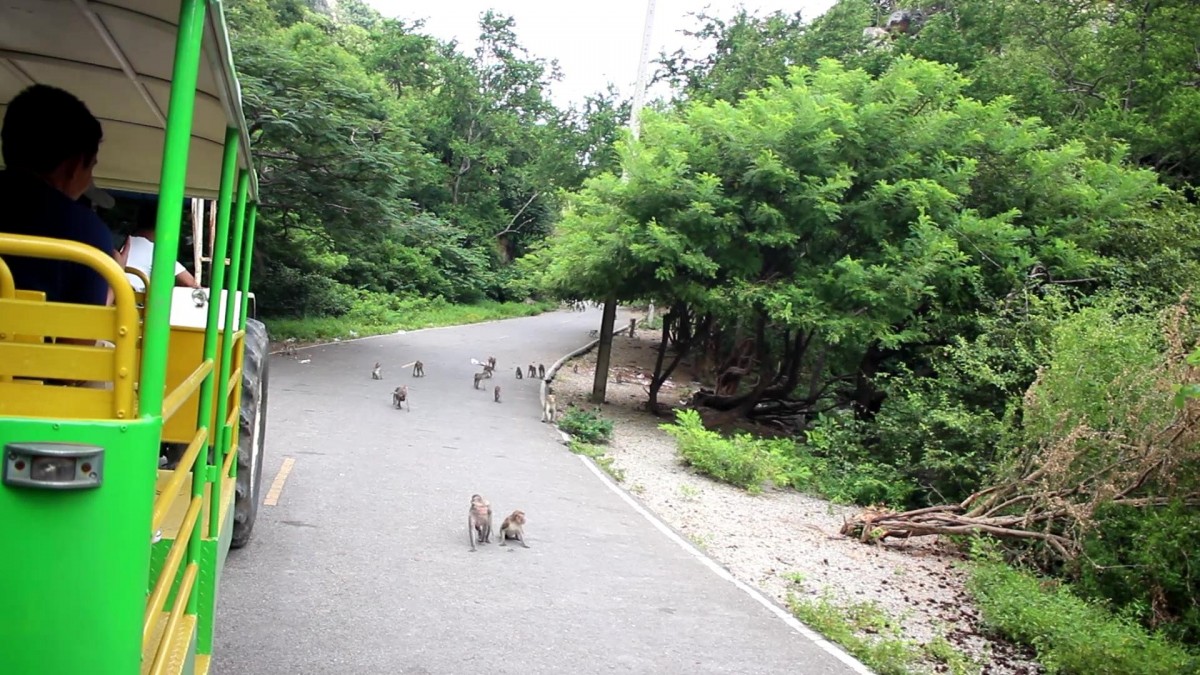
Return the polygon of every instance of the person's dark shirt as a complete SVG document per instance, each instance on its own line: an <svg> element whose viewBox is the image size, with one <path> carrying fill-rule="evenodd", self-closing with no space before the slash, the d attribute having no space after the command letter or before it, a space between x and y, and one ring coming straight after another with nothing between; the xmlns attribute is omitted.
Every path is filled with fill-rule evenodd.
<svg viewBox="0 0 1200 675"><path fill-rule="evenodd" d="M93 211L71 200L63 193L34 176L9 170L0 170L0 228L0 232L47 237L75 241L91 245L107 254L112 255L111 234L107 227ZM88 267L67 261L4 255L3 259L12 272L17 290L44 291L47 301L100 305L106 304L109 285L100 274Z"/></svg>

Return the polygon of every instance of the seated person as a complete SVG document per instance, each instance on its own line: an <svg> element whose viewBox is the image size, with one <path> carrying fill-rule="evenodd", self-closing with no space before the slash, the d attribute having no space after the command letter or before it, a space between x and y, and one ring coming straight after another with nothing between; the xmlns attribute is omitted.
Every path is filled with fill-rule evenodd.
<svg viewBox="0 0 1200 675"><path fill-rule="evenodd" d="M4 206L0 219L0 232L49 237L75 241L90 245L110 255L114 255L109 229L92 210L78 201L92 185L92 177L102 136L101 124L80 100L66 91L43 85L34 85L20 92L8 105L0 135L5 169L0 172L0 201ZM81 264L59 260L4 256L18 289L45 292L47 301L102 305L110 304L110 286L99 273Z"/></svg>
<svg viewBox="0 0 1200 675"><path fill-rule="evenodd" d="M124 252L127 256L125 267L137 269L150 278L153 263L156 219L157 213L157 202L140 207L137 216L136 229L128 239ZM174 269L175 273L176 285L199 288L199 284L183 264L176 260ZM136 292L145 292L144 284L140 278L133 274L126 274Z"/></svg>

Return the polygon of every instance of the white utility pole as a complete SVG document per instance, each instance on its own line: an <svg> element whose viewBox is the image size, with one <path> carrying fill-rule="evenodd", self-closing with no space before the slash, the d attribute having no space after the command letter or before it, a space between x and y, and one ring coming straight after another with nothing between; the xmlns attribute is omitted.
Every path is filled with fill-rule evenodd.
<svg viewBox="0 0 1200 675"><path fill-rule="evenodd" d="M647 0L642 46L640 55L634 94L632 100L629 127L635 141L639 138L640 126L639 116L643 103L653 29L653 22L655 7L655 0ZM651 301L648 306L646 321L648 325L653 323L655 316L655 304Z"/></svg>

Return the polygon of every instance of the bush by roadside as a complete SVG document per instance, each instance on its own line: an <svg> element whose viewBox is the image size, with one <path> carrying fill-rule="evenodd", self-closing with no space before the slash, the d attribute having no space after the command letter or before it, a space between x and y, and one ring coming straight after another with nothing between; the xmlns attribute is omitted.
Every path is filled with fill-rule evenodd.
<svg viewBox="0 0 1200 675"><path fill-rule="evenodd" d="M975 558L967 588L976 597L983 614L984 624L1007 638L1036 648L1040 663L1052 674L1071 675L1175 675L1200 672L1200 656L1190 654L1182 647L1146 630L1128 617L1115 615L1100 605L1086 601L1074 594L1068 585L1012 568L1002 561L992 545L980 539L973 548Z"/></svg>
<svg viewBox="0 0 1200 675"><path fill-rule="evenodd" d="M509 302L505 303L490 301L467 305L454 305L441 299L405 298L368 294L357 299L349 313L339 316L285 317L264 319L273 341L294 338L301 341L321 341L341 338L382 334L405 330L465 324L540 314L555 308L557 304L549 302Z"/></svg>
<svg viewBox="0 0 1200 675"><path fill-rule="evenodd" d="M596 411L590 411L575 407L570 407L557 421L558 428L586 444L607 443L612 440L613 428L612 421L604 419Z"/></svg>

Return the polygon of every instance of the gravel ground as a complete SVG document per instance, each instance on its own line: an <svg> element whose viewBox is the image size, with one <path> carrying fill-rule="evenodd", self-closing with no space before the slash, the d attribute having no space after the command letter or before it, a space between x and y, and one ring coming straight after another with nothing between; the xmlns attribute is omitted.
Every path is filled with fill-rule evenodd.
<svg viewBox="0 0 1200 675"><path fill-rule="evenodd" d="M987 674L1043 673L1024 650L981 635L977 611L964 588L965 572L956 565L964 557L934 538L919 538L906 543L869 546L837 535L844 518L856 510L792 491L770 491L756 496L697 474L677 461L674 440L656 426L667 419L656 419L645 412L646 391L656 352L657 336L644 331L635 339L617 335L609 376L608 400L601 414L614 422L614 438L606 452L625 475L623 486L650 509L705 550L733 574L786 606L787 594L815 598L826 596L837 605L871 602L895 620L906 638L922 644L940 634L977 662ZM588 409L595 408L588 401L595 365L595 350L563 365L552 383L561 411L571 402ZM677 404L696 388L684 362L659 397L664 404Z"/></svg>

